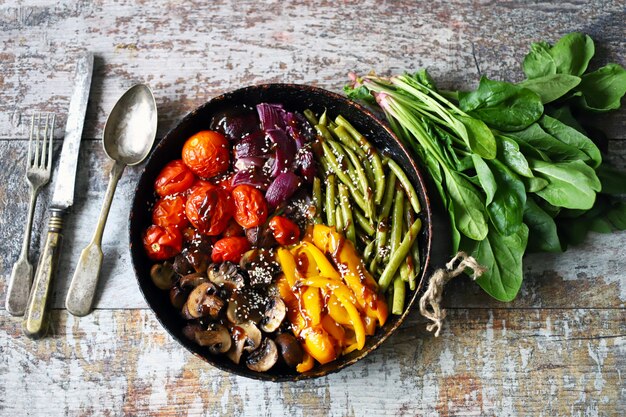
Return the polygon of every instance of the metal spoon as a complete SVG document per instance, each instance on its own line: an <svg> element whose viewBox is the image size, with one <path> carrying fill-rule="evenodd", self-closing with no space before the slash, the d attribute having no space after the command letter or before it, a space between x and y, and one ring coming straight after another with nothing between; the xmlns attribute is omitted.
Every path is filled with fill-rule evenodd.
<svg viewBox="0 0 626 417"><path fill-rule="evenodd" d="M117 184L126 166L131 166L141 163L146 157L152 147L156 135L157 125L157 110L154 97L149 87L141 83L130 88L117 102L111 112L106 122L103 137L103 144L105 152L115 162L111 169L109 177L109 183L105 196L98 223L92 240L82 252L69 288L65 304L68 311L75 316L84 316L90 312L97 285L103 257L101 246L103 232Z"/></svg>

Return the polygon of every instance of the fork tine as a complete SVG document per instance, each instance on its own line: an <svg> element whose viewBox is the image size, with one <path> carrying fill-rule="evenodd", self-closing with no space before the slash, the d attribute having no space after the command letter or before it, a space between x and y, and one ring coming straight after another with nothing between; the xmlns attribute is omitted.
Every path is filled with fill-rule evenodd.
<svg viewBox="0 0 626 417"><path fill-rule="evenodd" d="M26 162L27 163L27 167L30 167L31 163L32 150L32 146L34 133L34 115L35 114L31 115L30 133L29 137L28 154Z"/></svg>
<svg viewBox="0 0 626 417"><path fill-rule="evenodd" d="M39 147L41 124L41 114L37 112L37 121L35 130L36 132L35 152L33 160L31 164L33 166L38 166L39 162Z"/></svg>
<svg viewBox="0 0 626 417"><path fill-rule="evenodd" d="M45 118L44 127L44 131L42 143L41 157L39 163L40 168L45 168L46 164L47 148L48 137L49 117L49 113L46 113Z"/></svg>
<svg viewBox="0 0 626 417"><path fill-rule="evenodd" d="M52 114L51 129L48 150L48 156L47 161L46 168L50 173L52 157L53 145L53 144L55 125L55 119L56 117L54 113Z"/></svg>

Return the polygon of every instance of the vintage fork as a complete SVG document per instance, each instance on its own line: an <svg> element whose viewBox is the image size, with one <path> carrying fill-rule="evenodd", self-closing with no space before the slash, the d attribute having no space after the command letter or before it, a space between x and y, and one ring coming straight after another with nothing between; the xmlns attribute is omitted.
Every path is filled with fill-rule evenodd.
<svg viewBox="0 0 626 417"><path fill-rule="evenodd" d="M38 113L31 116L31 120L27 162L26 179L30 188L30 198L28 214L20 256L13 267L9 282L5 303L6 309L10 314L17 316L23 315L26 307L31 287L33 272L33 268L28 259L28 254L33 218L37 196L41 187L48 183L51 176L52 156L55 121L55 115L48 113L44 115Z"/></svg>

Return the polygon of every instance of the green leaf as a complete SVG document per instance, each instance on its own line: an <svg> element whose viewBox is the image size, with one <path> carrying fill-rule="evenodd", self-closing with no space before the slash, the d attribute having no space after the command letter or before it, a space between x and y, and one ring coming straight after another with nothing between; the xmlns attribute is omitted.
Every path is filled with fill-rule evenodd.
<svg viewBox="0 0 626 417"><path fill-rule="evenodd" d="M577 90L582 93L582 107L588 110L596 112L603 112L620 108L621 103L621 99L626 93L626 70L618 64L609 64L599 69L582 76L582 80Z"/></svg>
<svg viewBox="0 0 626 417"><path fill-rule="evenodd" d="M578 160L589 161L590 157L583 151L559 140L543 130L539 124L534 123L527 128L518 132L512 132L507 135L516 140L520 147L524 144L528 145L534 149L524 149L524 153L532 157L536 157L535 153L539 152L539 154L544 161L565 161Z"/></svg>
<svg viewBox="0 0 626 417"><path fill-rule="evenodd" d="M607 219L610 221L614 228L618 230L626 230L626 203L620 202L613 205L606 215Z"/></svg>
<svg viewBox="0 0 626 417"><path fill-rule="evenodd" d="M545 114L538 122L541 127L549 134L566 144L576 148L582 151L589 156L591 166L595 168L601 164L602 158L600 151L593 141L586 136L575 129Z"/></svg>
<svg viewBox="0 0 626 417"><path fill-rule="evenodd" d="M482 77L480 81L478 89L472 92L461 94L459 105L462 110L483 121L490 126L503 131L515 131L523 129L540 118L543 112L543 106L540 98L537 94L530 90L510 83L495 81Z"/></svg>
<svg viewBox="0 0 626 417"><path fill-rule="evenodd" d="M522 223L525 204L526 202L526 190L523 182L499 160L487 161L497 185L496 192L491 203L487 205L487 211L492 223L501 235L508 236L517 232Z"/></svg>
<svg viewBox="0 0 626 417"><path fill-rule="evenodd" d="M464 125L467 131L469 148L475 153L486 159L495 159L497 152L497 147L495 138L491 130L483 121L473 118L459 115L457 117Z"/></svg>
<svg viewBox="0 0 626 417"><path fill-rule="evenodd" d="M492 201L497 189L496 181L490 169L482 158L476 154L472 154L472 159L480 184L485 192L486 196L485 204L489 205Z"/></svg>
<svg viewBox="0 0 626 417"><path fill-rule="evenodd" d="M437 92L437 87L435 82L426 69L421 69L412 74L406 74L411 77L420 83L433 90Z"/></svg>
<svg viewBox="0 0 626 417"><path fill-rule="evenodd" d="M557 108L547 108L545 114L550 116L575 129L581 133L586 134L585 130L575 118L572 114L569 106L565 105Z"/></svg>
<svg viewBox="0 0 626 417"><path fill-rule="evenodd" d="M622 195L626 194L626 172L617 170L617 169L605 162L599 166L596 172L602 184L602 193L612 195Z"/></svg>
<svg viewBox="0 0 626 417"><path fill-rule="evenodd" d="M540 190L544 188L549 184L547 180L546 180L542 178L535 177L531 178L525 178L524 180L526 188L528 193L535 193Z"/></svg>
<svg viewBox="0 0 626 417"><path fill-rule="evenodd" d="M573 88L580 84L581 78L572 75L564 74L551 74L526 80L517 85L527 88L539 95L543 104L549 103L563 96Z"/></svg>
<svg viewBox="0 0 626 417"><path fill-rule="evenodd" d="M523 278L522 260L528 239L528 227L522 224L517 233L509 236L502 236L494 229L490 229L486 239L479 242L472 254L480 264L486 267L487 271L476 280L484 291L496 299L505 302L513 300L519 291Z"/></svg>
<svg viewBox="0 0 626 417"><path fill-rule="evenodd" d="M531 167L535 173L548 181L548 185L535 193L555 206L574 209L589 209L593 206L596 195L596 191L600 191L601 186L600 182L594 170L582 161L576 161L547 163L543 161L531 161Z"/></svg>
<svg viewBox="0 0 626 417"><path fill-rule="evenodd" d="M461 233L473 240L483 240L487 234L488 228L486 219L485 208L482 198L475 186L461 175L453 171L444 170L447 192L454 208L453 212L456 226Z"/></svg>
<svg viewBox="0 0 626 417"><path fill-rule="evenodd" d="M526 177L534 177L525 157L520 151L519 145L512 139L506 136L498 135L497 138L501 145L501 153L500 157L505 164L517 174Z"/></svg>
<svg viewBox="0 0 626 417"><path fill-rule="evenodd" d="M371 104L375 104L376 102L373 96L368 88L363 85L354 88L351 84L348 84L343 87L344 92L346 93L347 97L353 100L360 100L371 103Z"/></svg>
<svg viewBox="0 0 626 417"><path fill-rule="evenodd" d="M557 231L557 227L553 218L540 207L532 198L527 198L526 205L524 212L524 223L528 226L529 230L527 250L535 252L563 252Z"/></svg>
<svg viewBox="0 0 626 417"><path fill-rule="evenodd" d="M538 43L532 43L530 52L525 56L523 63L523 71L529 79L554 74L556 74L556 65L549 51L551 47L545 42L540 42Z"/></svg>
<svg viewBox="0 0 626 417"><path fill-rule="evenodd" d="M584 34L576 32L572 32L564 36L551 48L549 52L555 63L557 73L579 76L583 74L587 68L589 62L595 53L595 49L593 41L590 37Z"/></svg>

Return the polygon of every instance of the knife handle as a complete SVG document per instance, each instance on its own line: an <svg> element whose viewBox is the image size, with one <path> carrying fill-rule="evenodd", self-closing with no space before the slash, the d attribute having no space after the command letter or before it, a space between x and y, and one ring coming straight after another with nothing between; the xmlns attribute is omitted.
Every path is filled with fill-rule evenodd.
<svg viewBox="0 0 626 417"><path fill-rule="evenodd" d="M46 242L40 257L34 279L33 286L31 290L22 324L23 331L29 338L39 338L44 336L48 329L48 314L47 310L50 303L52 282L53 276L57 269L62 239L62 234L64 210L56 209L51 209L51 213L49 221Z"/></svg>

